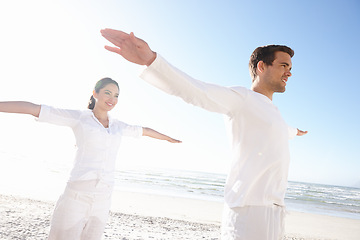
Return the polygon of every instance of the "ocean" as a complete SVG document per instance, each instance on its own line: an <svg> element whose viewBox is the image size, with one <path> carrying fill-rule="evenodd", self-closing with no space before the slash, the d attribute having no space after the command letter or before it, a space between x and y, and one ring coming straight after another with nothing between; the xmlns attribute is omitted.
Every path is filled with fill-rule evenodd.
<svg viewBox="0 0 360 240"><path fill-rule="evenodd" d="M121 190L182 197L223 202L223 195L226 175L222 174L200 172L180 170L160 169L141 169L137 168L133 170L125 169L116 171L115 176L115 190ZM31 158L20 153L9 153L4 151L0 151L1 166L0 169L0 194L11 194L38 199L56 201L58 197L62 192L65 186L71 166L58 161L53 161ZM288 210L351 218L356 219L360 219L360 188L358 188L289 181L285 202Z"/></svg>
<svg viewBox="0 0 360 240"><path fill-rule="evenodd" d="M178 170L160 169L138 169L136 170L125 170L116 172L115 190L120 190L153 193L158 194L223 202L223 195L226 175L222 174ZM360 188L338 186L310 183L289 181L285 201L288 210L342 217L360 219Z"/></svg>

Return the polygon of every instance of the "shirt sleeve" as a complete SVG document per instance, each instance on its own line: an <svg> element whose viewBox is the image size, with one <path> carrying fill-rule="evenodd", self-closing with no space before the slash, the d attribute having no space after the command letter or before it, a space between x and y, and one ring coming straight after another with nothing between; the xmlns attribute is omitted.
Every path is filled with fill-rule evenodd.
<svg viewBox="0 0 360 240"><path fill-rule="evenodd" d="M186 102L205 109L209 111L230 115L233 110L240 107L246 94L241 94L241 92L236 91L232 88L225 87L207 83L194 79L176 68L167 62L163 57L158 54L154 62L141 73L140 77L147 82L165 92L169 94L177 96L181 98Z"/></svg>
<svg viewBox="0 0 360 240"><path fill-rule="evenodd" d="M45 105L41 105L41 108L39 116L36 120L40 122L45 122L57 125L63 126L67 126L72 127L76 125L80 117L81 113L81 111L77 110L69 110L56 108L49 106Z"/></svg>
<svg viewBox="0 0 360 240"><path fill-rule="evenodd" d="M140 126L133 125L129 125L125 123L121 123L123 124L122 135L125 136L137 138L140 138L143 134L143 128Z"/></svg>
<svg viewBox="0 0 360 240"><path fill-rule="evenodd" d="M289 126L288 125L289 135L289 139L292 139L296 137L294 136L296 136L298 131L297 128L296 128Z"/></svg>

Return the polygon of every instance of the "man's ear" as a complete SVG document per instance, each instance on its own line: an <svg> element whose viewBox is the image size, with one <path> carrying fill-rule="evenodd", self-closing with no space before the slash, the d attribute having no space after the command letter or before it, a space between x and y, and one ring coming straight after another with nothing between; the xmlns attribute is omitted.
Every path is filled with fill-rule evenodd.
<svg viewBox="0 0 360 240"><path fill-rule="evenodd" d="M257 64L257 72L258 70L261 74L264 70L265 68L265 63L263 61L259 61Z"/></svg>

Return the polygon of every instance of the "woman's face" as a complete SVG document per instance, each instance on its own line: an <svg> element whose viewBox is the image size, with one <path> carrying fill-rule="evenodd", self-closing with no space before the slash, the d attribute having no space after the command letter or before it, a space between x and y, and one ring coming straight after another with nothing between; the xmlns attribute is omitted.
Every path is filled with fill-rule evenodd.
<svg viewBox="0 0 360 240"><path fill-rule="evenodd" d="M119 91L118 87L114 84L110 83L111 84L107 84L106 86L99 90L99 91L97 94L94 90L93 95L96 100L96 102L95 107L103 110L108 111L112 110L114 108L118 101Z"/></svg>

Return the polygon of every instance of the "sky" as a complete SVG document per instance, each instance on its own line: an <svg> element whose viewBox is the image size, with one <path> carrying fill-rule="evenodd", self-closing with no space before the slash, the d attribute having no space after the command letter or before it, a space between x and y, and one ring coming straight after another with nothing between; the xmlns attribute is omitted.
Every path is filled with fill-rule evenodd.
<svg viewBox="0 0 360 240"><path fill-rule="evenodd" d="M250 88L251 84L248 68L249 57L256 47L269 44L284 44L294 49L292 77L288 81L286 93L274 95L273 101L289 125L309 131L308 135L290 140L291 162L288 180L360 187L360 125L359 97L360 80L357 74L360 36L360 2L356 0L330 1L326 0L282 1L240 1L190 0L174 1L158 0L148 1L144 0L130 1L121 0L97 1L44 0L22 1L0 1L0 27L1 31L0 48L0 101L20 100L72 109L85 109L96 81L104 77L110 77L118 81L121 88L119 102L111 115L127 123L149 127L183 141L180 145L151 139L124 139L119 156L118 169L155 168L166 168L223 173L227 173L230 162L230 146L222 116L187 104L173 96L169 96L146 83L138 77L143 67L125 61L118 55L106 51L103 46L109 43L99 34L102 28L111 28L133 33L148 42L151 48L178 68L195 78L207 82L225 86L242 86ZM20 175L35 166L71 166L73 157L75 140L70 129L37 122L32 116L0 113L0 149L3 172ZM23 170L15 173L9 170L14 168ZM20 159L29 159L26 164L20 163ZM7 166L12 160L13 168Z"/></svg>

